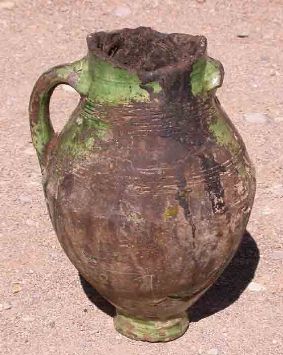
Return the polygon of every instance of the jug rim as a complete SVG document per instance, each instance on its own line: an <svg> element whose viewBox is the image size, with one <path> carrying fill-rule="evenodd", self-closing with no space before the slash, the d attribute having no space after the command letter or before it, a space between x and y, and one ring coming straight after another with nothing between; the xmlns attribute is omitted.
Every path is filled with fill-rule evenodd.
<svg viewBox="0 0 283 355"><path fill-rule="evenodd" d="M181 33L161 33L149 27L145 27L141 26L134 29L127 28L107 32L101 31L92 33L87 36L87 43L90 54L94 54L98 58L111 64L115 67L127 70L127 71L136 73L146 81L154 80L175 71L189 70L196 61L202 57L207 57L207 38L201 35L193 35Z"/></svg>

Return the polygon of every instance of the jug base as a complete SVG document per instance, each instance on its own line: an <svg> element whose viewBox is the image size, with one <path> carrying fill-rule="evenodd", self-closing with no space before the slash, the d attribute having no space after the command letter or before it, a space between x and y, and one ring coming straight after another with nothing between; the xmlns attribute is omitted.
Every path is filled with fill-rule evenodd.
<svg viewBox="0 0 283 355"><path fill-rule="evenodd" d="M186 331L189 325L189 321L188 316L185 312L173 318L167 320L143 319L139 319L125 314L120 311L117 311L117 314L114 319L114 325L116 330L123 335L129 338L136 340L152 342L165 342L173 340L178 338L183 335Z"/></svg>

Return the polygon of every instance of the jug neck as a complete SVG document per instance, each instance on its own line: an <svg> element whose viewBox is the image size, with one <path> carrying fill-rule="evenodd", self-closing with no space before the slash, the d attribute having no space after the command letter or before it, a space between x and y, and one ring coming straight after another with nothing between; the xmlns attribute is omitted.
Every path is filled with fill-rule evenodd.
<svg viewBox="0 0 283 355"><path fill-rule="evenodd" d="M167 67L157 70L149 72L142 71L138 72L124 68L119 67L104 58L100 58L90 51L87 58L90 83L88 97L95 102L114 105L135 103L139 102L146 103L152 101L172 102L198 100L205 98L214 94L217 88L221 86L223 79L224 71L220 62L209 57L205 56L199 59L189 67L185 65L172 67Z"/></svg>

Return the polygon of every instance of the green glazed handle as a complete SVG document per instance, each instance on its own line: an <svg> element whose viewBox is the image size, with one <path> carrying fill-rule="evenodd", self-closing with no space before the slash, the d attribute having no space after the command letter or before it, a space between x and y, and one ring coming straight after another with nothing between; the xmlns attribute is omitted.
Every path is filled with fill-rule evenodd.
<svg viewBox="0 0 283 355"><path fill-rule="evenodd" d="M85 57L80 60L70 64L65 64L54 67L41 75L34 86L31 96L29 106L29 115L32 140L34 146L36 150L41 168L43 171L45 165L47 152L48 152L48 145L54 136L55 134L50 118L49 107L51 95L56 87L61 84L66 84L72 87L82 96L87 95L89 86L88 73L88 65L87 58Z"/></svg>

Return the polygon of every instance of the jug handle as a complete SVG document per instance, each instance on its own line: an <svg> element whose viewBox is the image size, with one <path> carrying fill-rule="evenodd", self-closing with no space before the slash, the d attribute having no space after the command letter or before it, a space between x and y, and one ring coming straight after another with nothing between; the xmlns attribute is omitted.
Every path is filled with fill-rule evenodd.
<svg viewBox="0 0 283 355"><path fill-rule="evenodd" d="M44 169L48 151L48 146L55 134L50 117L49 106L51 97L54 90L59 84L66 84L71 86L78 92L81 97L87 95L90 81L88 75L88 62L86 56L80 60L69 64L65 64L54 67L50 69L41 75L35 84L30 98L29 109L29 116L32 142L36 150L41 168L42 172Z"/></svg>

